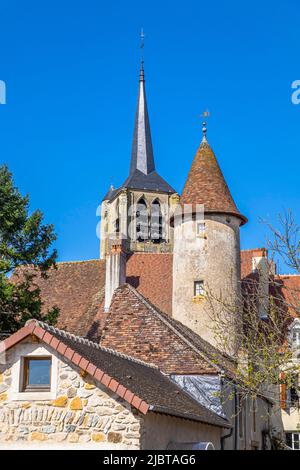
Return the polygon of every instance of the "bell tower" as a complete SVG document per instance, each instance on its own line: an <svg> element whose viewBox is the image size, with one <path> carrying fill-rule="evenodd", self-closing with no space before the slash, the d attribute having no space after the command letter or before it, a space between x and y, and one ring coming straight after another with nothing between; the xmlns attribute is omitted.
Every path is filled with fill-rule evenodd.
<svg viewBox="0 0 300 470"><path fill-rule="evenodd" d="M144 61L141 59L138 96L131 156L129 175L121 187L116 189L111 186L102 203L101 210L101 258L105 258L109 252L109 239L114 238L121 238L125 241L124 245L127 253L140 252L150 252L154 253L173 252L173 234L169 221L172 209L176 204L178 197L175 191L158 173L155 165L147 103L145 85Z"/></svg>

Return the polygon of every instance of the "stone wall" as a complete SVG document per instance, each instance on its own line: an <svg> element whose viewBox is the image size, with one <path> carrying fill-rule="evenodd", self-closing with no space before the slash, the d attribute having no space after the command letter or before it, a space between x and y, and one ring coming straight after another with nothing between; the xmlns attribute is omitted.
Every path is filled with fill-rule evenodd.
<svg viewBox="0 0 300 470"><path fill-rule="evenodd" d="M173 252L173 229L169 223L170 216L178 201L179 196L175 193L171 195L160 192L140 191L126 188L122 190L118 196L111 202L106 200L102 202L101 211L101 221L100 236L101 240L100 247L100 253L101 259L105 259L109 251L109 239L112 234L115 234L115 226L116 220L119 214L119 222L120 232L126 236L126 248L131 252L168 253ZM154 243L149 240L145 242L137 242L136 237L136 218L137 204L141 197L145 200L150 216L151 210L151 205L154 200L158 199L161 206L163 230L165 242L159 243Z"/></svg>
<svg viewBox="0 0 300 470"><path fill-rule="evenodd" d="M212 327L212 320L223 314L224 308L222 298L235 314L240 292L240 245L239 230L240 220L236 217L227 217L223 215L211 215L205 214L205 232L202 237L196 234L196 220L188 220L183 223L175 225L173 264L173 305L172 314L174 318L186 325L206 340L216 346L220 343L219 338L215 339L215 332ZM198 280L202 280L206 291L211 294L198 299L194 295L194 283ZM233 333L227 342L231 352L235 351L235 340Z"/></svg>
<svg viewBox="0 0 300 470"><path fill-rule="evenodd" d="M61 356L57 354L57 384L56 397L52 400L43 400L40 393L40 400L11 400L12 384L17 378L13 377L14 371L13 364L18 360L24 347L24 342L7 352L7 364L0 364L0 443L55 443L80 445L85 444L108 448L112 447L136 449L140 447L140 429L143 418L126 402L84 373L74 366L62 360ZM53 355L53 351L49 348L46 353Z"/></svg>

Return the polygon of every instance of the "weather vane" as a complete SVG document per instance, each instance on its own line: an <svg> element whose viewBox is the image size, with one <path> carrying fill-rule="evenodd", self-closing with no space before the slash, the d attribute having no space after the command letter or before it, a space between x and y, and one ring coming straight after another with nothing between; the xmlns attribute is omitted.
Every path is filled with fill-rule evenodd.
<svg viewBox="0 0 300 470"><path fill-rule="evenodd" d="M203 120L202 126L203 138L207 139L206 138L207 129L206 124L206 119L210 116L210 112L207 110L205 111L201 114L201 117L203 117L204 121Z"/></svg>
<svg viewBox="0 0 300 470"><path fill-rule="evenodd" d="M141 63L143 69L144 61L144 41L145 35L142 27L141 32L141 36L140 34L141 41L140 45L141 53Z"/></svg>

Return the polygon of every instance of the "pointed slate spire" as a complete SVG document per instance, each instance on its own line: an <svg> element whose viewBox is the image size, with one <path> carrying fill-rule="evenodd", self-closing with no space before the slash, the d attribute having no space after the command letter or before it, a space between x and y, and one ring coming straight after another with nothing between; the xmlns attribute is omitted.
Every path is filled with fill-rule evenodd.
<svg viewBox="0 0 300 470"><path fill-rule="evenodd" d="M135 122L135 123L130 170L130 174L133 174L137 169L145 175L147 175L155 170L153 151L150 127L147 105L145 89L144 67L143 65L143 60L141 63L139 85L139 91Z"/></svg>

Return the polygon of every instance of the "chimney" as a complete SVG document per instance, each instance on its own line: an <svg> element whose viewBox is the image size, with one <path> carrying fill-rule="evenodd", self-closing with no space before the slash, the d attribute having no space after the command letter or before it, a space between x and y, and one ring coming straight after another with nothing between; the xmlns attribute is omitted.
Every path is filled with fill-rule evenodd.
<svg viewBox="0 0 300 470"><path fill-rule="evenodd" d="M114 292L118 287L126 282L126 253L124 247L124 240L120 239L109 240L110 246L109 253L106 258L106 268L105 291L105 303L104 308L106 312L109 310L110 305Z"/></svg>
<svg viewBox="0 0 300 470"><path fill-rule="evenodd" d="M273 269L272 262L270 265L268 258L268 251L264 248L261 249L253 250L252 263L252 272L258 274L257 301L257 308L260 319L267 319L269 312L269 294L270 276L274 268Z"/></svg>

